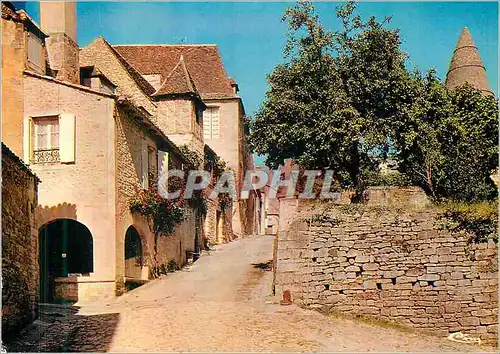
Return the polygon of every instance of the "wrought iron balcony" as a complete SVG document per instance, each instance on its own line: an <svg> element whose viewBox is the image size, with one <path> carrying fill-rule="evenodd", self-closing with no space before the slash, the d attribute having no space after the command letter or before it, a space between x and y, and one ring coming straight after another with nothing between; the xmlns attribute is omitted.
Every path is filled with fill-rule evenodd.
<svg viewBox="0 0 500 354"><path fill-rule="evenodd" d="M56 163L60 161L60 156L58 147L54 149L42 149L34 150L33 153L32 162L33 164L52 163Z"/></svg>

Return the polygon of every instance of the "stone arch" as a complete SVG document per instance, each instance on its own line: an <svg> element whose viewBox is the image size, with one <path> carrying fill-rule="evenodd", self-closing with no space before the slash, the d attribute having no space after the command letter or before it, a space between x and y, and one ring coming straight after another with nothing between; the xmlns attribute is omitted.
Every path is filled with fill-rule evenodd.
<svg viewBox="0 0 500 354"><path fill-rule="evenodd" d="M66 203L62 203L51 207L38 205L36 211L37 223L37 227L40 228L45 225L54 220L59 219L71 219L77 221L77 209L75 204Z"/></svg>
<svg viewBox="0 0 500 354"><path fill-rule="evenodd" d="M39 229L39 254L40 276L40 300L43 302L52 302L56 300L55 283L55 279L66 277L73 275L89 275L94 272L94 262L93 239L92 233L87 226L80 222L73 219L65 218L59 218L50 221L42 225Z"/></svg>
<svg viewBox="0 0 500 354"><path fill-rule="evenodd" d="M124 237L124 252L125 270L124 274L126 278L142 279L147 277L143 269L148 267L150 263L150 256L147 238L139 225L133 224L127 228Z"/></svg>

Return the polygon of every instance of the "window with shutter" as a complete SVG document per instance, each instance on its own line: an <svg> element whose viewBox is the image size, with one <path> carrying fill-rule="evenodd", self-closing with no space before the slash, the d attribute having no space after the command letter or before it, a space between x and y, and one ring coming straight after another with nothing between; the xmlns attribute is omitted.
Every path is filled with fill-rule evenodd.
<svg viewBox="0 0 500 354"><path fill-rule="evenodd" d="M203 113L203 126L204 140L210 140L211 138L211 115L209 111L209 108L207 108Z"/></svg>
<svg viewBox="0 0 500 354"><path fill-rule="evenodd" d="M211 107L212 113L211 112L212 118L212 125L211 127L212 139L218 139L219 137L219 108L217 107Z"/></svg>
<svg viewBox="0 0 500 354"><path fill-rule="evenodd" d="M219 107L208 107L204 112L203 120L204 122L204 139L207 140L218 139L220 135L219 134Z"/></svg>
<svg viewBox="0 0 500 354"><path fill-rule="evenodd" d="M156 188L157 184L157 172L158 168L156 155L156 151L153 147L149 146L148 147L148 182L149 188Z"/></svg>
<svg viewBox="0 0 500 354"><path fill-rule="evenodd" d="M33 34L28 32L28 63L31 68L39 73L44 74L43 61L43 45L42 40Z"/></svg>
<svg viewBox="0 0 500 354"><path fill-rule="evenodd" d="M50 116L48 117L38 117L32 119L32 126L31 146L32 152L31 157L32 163L43 163L58 162L60 161L59 146L59 116Z"/></svg>

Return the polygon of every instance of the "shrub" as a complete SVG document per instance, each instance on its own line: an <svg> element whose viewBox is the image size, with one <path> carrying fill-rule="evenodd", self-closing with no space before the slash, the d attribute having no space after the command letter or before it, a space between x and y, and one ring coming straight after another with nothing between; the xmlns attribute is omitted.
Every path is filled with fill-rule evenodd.
<svg viewBox="0 0 500 354"><path fill-rule="evenodd" d="M443 214L444 217L451 219L452 223L448 224L448 228L453 231L465 231L471 234L470 242L480 243L481 242L486 242L491 239L498 243L498 205L496 200L491 202L484 202L471 204L459 203L450 203L442 206L445 210Z"/></svg>

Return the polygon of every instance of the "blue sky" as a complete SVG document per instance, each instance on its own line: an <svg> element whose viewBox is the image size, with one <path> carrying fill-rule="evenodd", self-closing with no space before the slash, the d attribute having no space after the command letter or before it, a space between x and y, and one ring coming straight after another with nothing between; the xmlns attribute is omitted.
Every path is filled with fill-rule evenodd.
<svg viewBox="0 0 500 354"><path fill-rule="evenodd" d="M280 22L284 10L294 2L236 2L199 2L195 3L181 2L152 2L148 3L118 2L79 2L78 7L78 40L80 46L84 46L100 35L113 44L208 43L218 45L229 76L236 77L248 115L253 115L264 98L267 89L266 74L270 73L275 65L283 60L282 53L286 38L286 24ZM493 91L498 95L498 2L362 2L359 6L359 12L366 20L371 14L382 20L386 16L392 16L390 27L401 29L402 47L410 55L409 67L415 66L424 71L434 67L441 78L445 77L452 54L462 27L468 27L480 51ZM334 30L340 26L334 14L335 3L320 2L315 4L322 22L327 27ZM39 20L38 3L28 2L25 9L35 20Z"/></svg>
<svg viewBox="0 0 500 354"><path fill-rule="evenodd" d="M294 3L246 2L233 3L223 2L195 3L177 2L173 3L89 2L79 2L78 7L78 38L80 46L84 46L101 34L112 44L183 43L215 43L219 46L228 74L237 79L248 115L252 115L264 98L267 89L266 76L282 58L282 52L285 41L286 25L280 22L284 9ZM445 76L453 50L462 27L468 27L479 49L487 70L489 81L496 94L498 85L498 4L493 2L363 2L359 6L360 14L366 18L372 14L381 19L387 15L392 17L391 27L400 28L403 41L403 48L410 56L410 66L416 66L425 71L434 66L441 78ZM322 22L331 29L337 29L339 24L334 15L334 6L339 3L315 3ZM39 17L37 3L26 3L26 10L37 22Z"/></svg>

